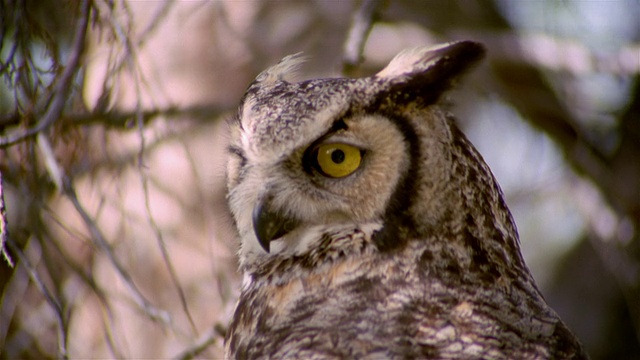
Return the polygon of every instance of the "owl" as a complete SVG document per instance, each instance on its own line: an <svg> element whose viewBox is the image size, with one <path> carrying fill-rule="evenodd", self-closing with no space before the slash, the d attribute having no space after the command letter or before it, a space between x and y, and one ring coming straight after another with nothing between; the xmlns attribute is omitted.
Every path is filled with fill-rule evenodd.
<svg viewBox="0 0 640 360"><path fill-rule="evenodd" d="M226 357L241 359L446 359L558 359L587 357L577 339L546 303L521 256L516 227L498 184L481 156L455 124L454 119L442 106L443 97L464 72L484 57L484 47L476 42L462 41L429 48L416 48L399 53L381 72L367 78L329 78L295 82L289 78L303 60L300 55L289 56L262 73L250 84L230 125L229 161L227 167L228 202L240 242L239 265L244 277L240 296L225 341Z"/></svg>

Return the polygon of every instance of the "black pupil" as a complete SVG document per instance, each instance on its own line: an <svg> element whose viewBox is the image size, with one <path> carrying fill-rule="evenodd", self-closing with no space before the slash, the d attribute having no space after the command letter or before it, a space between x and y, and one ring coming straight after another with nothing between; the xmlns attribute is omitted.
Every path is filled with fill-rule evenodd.
<svg viewBox="0 0 640 360"><path fill-rule="evenodd" d="M342 150L338 149L335 149L331 154L331 158L333 162L337 164L341 164L345 159L345 154Z"/></svg>

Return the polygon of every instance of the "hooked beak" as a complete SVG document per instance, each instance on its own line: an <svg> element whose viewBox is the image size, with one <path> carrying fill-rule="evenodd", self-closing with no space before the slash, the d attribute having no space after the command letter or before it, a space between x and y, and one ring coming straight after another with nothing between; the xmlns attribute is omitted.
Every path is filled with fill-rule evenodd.
<svg viewBox="0 0 640 360"><path fill-rule="evenodd" d="M267 200L262 200L254 207L252 216L254 231L260 244L264 250L268 253L270 252L270 242L283 236L293 230L298 224L296 220L286 217L279 211L273 211L270 207L270 202Z"/></svg>

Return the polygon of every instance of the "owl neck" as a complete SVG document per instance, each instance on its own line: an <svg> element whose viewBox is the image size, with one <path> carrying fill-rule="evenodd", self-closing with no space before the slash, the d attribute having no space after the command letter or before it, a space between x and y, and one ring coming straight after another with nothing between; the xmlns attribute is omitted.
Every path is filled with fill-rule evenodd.
<svg viewBox="0 0 640 360"><path fill-rule="evenodd" d="M492 282L518 278L535 288L535 283L521 255L517 230L500 188L493 175L481 156L464 135L453 123L447 123L449 141L424 142L425 136L414 137L406 136L411 148L412 167L402 181L385 214L384 227L373 239L381 251L395 251L404 247L408 241L423 241L426 248L424 259L425 266L429 266L436 272L473 281ZM406 120L412 128L410 133L433 133L439 129L419 127L426 122L422 118L422 123L416 124Z"/></svg>
<svg viewBox="0 0 640 360"><path fill-rule="evenodd" d="M479 264L491 264L495 263L517 268L519 272L529 274L521 254L517 229L510 211L507 206L503 193L491 171L480 154L464 135L454 126L452 153L453 163L458 165L453 168L451 174L451 183L458 186L449 188L453 191L452 197L457 198L461 211L452 211L451 218L448 225L467 246L474 257L475 262Z"/></svg>

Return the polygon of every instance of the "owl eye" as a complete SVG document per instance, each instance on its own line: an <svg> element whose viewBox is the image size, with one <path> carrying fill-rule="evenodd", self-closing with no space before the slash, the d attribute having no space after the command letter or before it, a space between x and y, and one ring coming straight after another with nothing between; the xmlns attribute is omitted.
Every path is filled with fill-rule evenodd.
<svg viewBox="0 0 640 360"><path fill-rule="evenodd" d="M341 143L319 144L314 150L312 157L313 166L324 175L333 178L340 178L351 174L360 166L362 153L360 149L350 145Z"/></svg>

